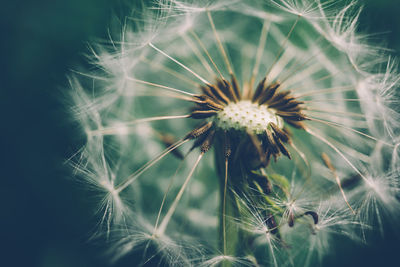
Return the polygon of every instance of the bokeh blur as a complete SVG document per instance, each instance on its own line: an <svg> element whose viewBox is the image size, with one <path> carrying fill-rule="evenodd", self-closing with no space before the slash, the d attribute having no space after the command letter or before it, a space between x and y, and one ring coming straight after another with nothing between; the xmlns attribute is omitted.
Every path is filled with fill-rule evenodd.
<svg viewBox="0 0 400 267"><path fill-rule="evenodd" d="M85 0L19 0L13 1L2 1L0 12L1 55L0 112L0 148L1 152L0 185L0 266L77 267L108 266L107 257L102 244L87 241L96 223L94 215L94 203L89 191L76 182L66 162L83 143L84 139L77 124L71 120L69 111L67 74L78 66L85 67L85 55L88 51L87 43L107 39L107 30L113 17L130 15L129 1ZM377 235L371 238L368 246L358 245L346 240L324 262L324 266L396 266L400 244L399 235L395 235L395 228L389 224L384 237ZM360 0L365 7L361 16L360 29L372 33L371 40L377 44L387 44L395 56L400 56L400 9L399 0ZM133 266L128 258L115 266Z"/></svg>

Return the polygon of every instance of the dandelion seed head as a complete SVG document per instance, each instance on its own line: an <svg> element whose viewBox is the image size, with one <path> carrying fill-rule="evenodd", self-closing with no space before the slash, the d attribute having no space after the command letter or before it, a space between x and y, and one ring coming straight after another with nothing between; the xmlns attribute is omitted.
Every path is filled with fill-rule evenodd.
<svg viewBox="0 0 400 267"><path fill-rule="evenodd" d="M361 11L355 1L342 5L332 1L290 0L246 1L199 1L159 0L122 21L120 31L109 34L109 41L90 46L92 70L88 72L76 71L70 80L74 105L73 112L86 136L85 144L74 159L75 172L101 196L99 208L100 222L108 236L115 241L114 252L117 259L136 251L144 251L143 264L159 257L162 263L181 266L248 265L312 265L315 257L320 259L334 249L335 237L339 235L358 241L358 229L365 231L382 212L394 212L398 201L399 143L400 116L397 109L399 78L396 60L388 56L385 49L367 44L368 35L358 33L358 19Z"/></svg>

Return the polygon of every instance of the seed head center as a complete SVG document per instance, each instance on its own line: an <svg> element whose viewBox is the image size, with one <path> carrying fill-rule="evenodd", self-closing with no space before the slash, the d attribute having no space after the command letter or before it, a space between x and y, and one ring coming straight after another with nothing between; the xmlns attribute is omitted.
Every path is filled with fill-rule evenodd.
<svg viewBox="0 0 400 267"><path fill-rule="evenodd" d="M274 110L269 108L265 105L260 105L257 103L253 103L248 100L240 101L236 103L231 103L224 107L223 111L219 111L215 117L215 122L217 127L221 129L228 130L252 131L256 134L260 134L264 133L268 128L269 123L275 123L279 128L283 128L283 121L281 117L275 114Z"/></svg>

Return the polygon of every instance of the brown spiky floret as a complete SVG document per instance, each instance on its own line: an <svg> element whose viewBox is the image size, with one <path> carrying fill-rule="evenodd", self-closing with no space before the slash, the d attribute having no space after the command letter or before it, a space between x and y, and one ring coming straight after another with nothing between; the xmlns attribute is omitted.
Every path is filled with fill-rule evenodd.
<svg viewBox="0 0 400 267"><path fill-rule="evenodd" d="M239 86L235 76L231 75L231 82L224 79L217 79L215 84L207 84L201 87L202 94L193 97L193 101L196 105L191 112L190 118L205 120L210 119L216 115L231 103L236 103L243 100L248 100L259 105L263 105L272 110L289 125L296 128L301 129L305 127L303 122L306 118L302 111L302 106L303 102L297 100L291 93L291 91L284 91L280 92L281 86L278 82L272 83L268 83L266 78L262 79L256 87L254 94L250 93L245 96L241 95ZM258 134L248 131L245 133L243 138L237 138L237 135L243 135L235 130L228 130L223 132L225 143L234 144L237 146L229 148L229 154L234 151L237 154L236 159L241 160L248 169L252 170L268 166L271 156L276 160L278 156L282 154L290 159L291 157L286 145L290 143L290 135L286 129L281 129L275 123L271 122L265 127L266 131L262 134ZM199 147L203 150L207 150L211 147L214 135L222 131L215 126L213 121L209 121L206 125L203 124L188 134L188 138L198 139L195 143L194 147ZM207 135L213 135L209 139Z"/></svg>

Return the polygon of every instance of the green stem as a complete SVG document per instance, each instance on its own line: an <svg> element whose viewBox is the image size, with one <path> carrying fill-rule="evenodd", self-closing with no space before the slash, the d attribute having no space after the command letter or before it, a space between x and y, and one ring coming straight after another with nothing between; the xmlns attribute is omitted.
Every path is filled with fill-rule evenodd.
<svg viewBox="0 0 400 267"><path fill-rule="evenodd" d="M218 246L220 251L226 256L231 255L236 255L239 238L239 230L236 224L232 222L231 218L238 218L239 214L238 209L234 200L234 196L229 188L230 179L232 178L229 169L230 165L229 158L224 156L223 149L219 149L219 146L215 150L215 155L217 171L219 178L220 190L220 201L219 224ZM221 266L226 267L232 266L231 262L225 261L221 262Z"/></svg>

